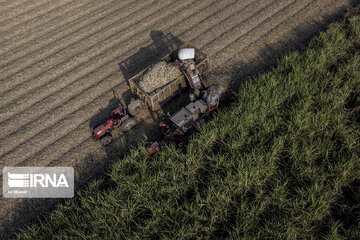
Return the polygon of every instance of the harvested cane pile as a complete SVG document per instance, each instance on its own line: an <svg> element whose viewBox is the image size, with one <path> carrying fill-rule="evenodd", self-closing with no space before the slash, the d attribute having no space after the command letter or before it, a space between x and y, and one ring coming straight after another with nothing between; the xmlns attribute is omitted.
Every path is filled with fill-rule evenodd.
<svg viewBox="0 0 360 240"><path fill-rule="evenodd" d="M149 93L160 87L181 76L181 72L177 65L172 63L167 63L163 61L161 61L150 68L145 72L142 78L141 78L139 82L139 86L145 91Z"/></svg>

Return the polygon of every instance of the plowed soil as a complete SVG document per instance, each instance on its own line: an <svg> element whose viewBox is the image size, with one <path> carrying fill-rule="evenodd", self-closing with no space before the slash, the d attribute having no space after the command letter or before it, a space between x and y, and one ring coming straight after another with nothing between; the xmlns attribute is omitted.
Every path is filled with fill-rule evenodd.
<svg viewBox="0 0 360 240"><path fill-rule="evenodd" d="M1 0L0 5L0 133L0 166L74 166L78 187L109 167L114 156L122 156L118 149L126 149L129 144L134 144L153 128L158 116L144 109L142 115L138 117L139 125L129 133L114 132L115 139L110 147L104 148L90 138L90 127L106 116L111 108L116 105L117 95L123 104L129 103L131 97L127 80L138 71L153 63L170 51L186 42L190 43L208 54L209 62L209 72L206 78L212 83L219 83L225 90L237 88L246 79L274 65L277 58L286 52L303 46L312 36L325 28L329 23L342 16L346 8L358 2L346 0L211 0L203 1L187 0L179 1L171 0L117 1L105 0L101 1L89 0L78 1L64 0L59 1L49 0ZM0 217L0 231L6 237L17 228L54 205L55 200L26 200L1 198Z"/></svg>

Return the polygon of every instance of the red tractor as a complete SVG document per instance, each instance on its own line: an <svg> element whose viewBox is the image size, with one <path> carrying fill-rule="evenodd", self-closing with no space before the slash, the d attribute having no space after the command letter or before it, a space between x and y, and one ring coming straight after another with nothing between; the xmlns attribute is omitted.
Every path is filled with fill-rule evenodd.
<svg viewBox="0 0 360 240"><path fill-rule="evenodd" d="M100 139L100 141L101 145L105 146L109 144L112 140L111 132L116 126L117 128L121 127L122 131L126 132L127 131L131 130L136 124L136 120L128 114L125 108L120 104L119 104L117 108L112 111L112 116L103 123L97 126L92 129L92 136L94 140L96 140Z"/></svg>
<svg viewBox="0 0 360 240"><path fill-rule="evenodd" d="M164 138L158 142L151 142L149 147L145 148L150 155L154 155L156 152L160 151L160 147L165 144L174 143L176 147L181 148L186 145L189 139L191 139L194 133L199 131L201 125L209 114L211 112L217 108L222 94L220 87L216 86L211 86L203 92L202 99L190 102L186 107L183 107L174 114L169 117L170 122L172 127L164 123L160 123L159 127L161 132Z"/></svg>

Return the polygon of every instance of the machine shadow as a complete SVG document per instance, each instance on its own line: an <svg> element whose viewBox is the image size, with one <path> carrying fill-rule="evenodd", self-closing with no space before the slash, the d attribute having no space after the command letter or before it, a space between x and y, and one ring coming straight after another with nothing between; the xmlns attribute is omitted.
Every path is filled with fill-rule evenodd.
<svg viewBox="0 0 360 240"><path fill-rule="evenodd" d="M114 90L113 93L113 98L111 98L105 107L102 106L97 114L90 118L89 124L89 128L92 129L105 121L111 116L112 112L121 102L119 98L117 93Z"/></svg>

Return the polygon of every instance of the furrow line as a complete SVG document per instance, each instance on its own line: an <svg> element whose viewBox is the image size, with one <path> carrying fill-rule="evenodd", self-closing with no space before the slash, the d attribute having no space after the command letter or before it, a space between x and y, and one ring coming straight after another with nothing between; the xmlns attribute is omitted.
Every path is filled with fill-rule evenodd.
<svg viewBox="0 0 360 240"><path fill-rule="evenodd" d="M0 14L0 19L0 20L2 19L2 15L1 14L3 14L5 12L9 11L9 9L18 7L18 6L22 4L24 2L21 0L6 0L8 1L4 0L6 1L1 1L0 3L0 7L2 10ZM29 0L28 2L30 2Z"/></svg>
<svg viewBox="0 0 360 240"><path fill-rule="evenodd" d="M214 32L215 29L223 28L223 25L225 25L229 19L237 15L241 12L247 10L251 6L255 4L252 0L245 0L243 1L236 1L228 5L224 8L216 12L212 15L208 16L202 20L196 25L194 25L185 31L180 34L184 39L191 39L190 41L198 48L202 48L202 44L199 44L198 39L209 39L213 37L207 35L210 32ZM226 15L221 13L226 10ZM198 26L206 26L202 28Z"/></svg>
<svg viewBox="0 0 360 240"><path fill-rule="evenodd" d="M254 29L257 28L260 24L269 19L279 11L295 2L295 0L276 0L269 4L257 10L256 14L251 14L253 15L248 14L246 18L241 23L241 25L237 25L228 29L224 29L219 37L210 42L205 45L205 49L208 49L209 53L214 56L214 53L222 50L222 46L226 46L232 42L234 38L236 39L239 35L241 36L246 35ZM217 43L221 41L221 46Z"/></svg>
<svg viewBox="0 0 360 240"><path fill-rule="evenodd" d="M66 0L58 1L55 0L48 2L45 4L31 10L25 13L13 18L7 20L0 24L0 33L1 35L6 34L6 31L19 25L23 24L27 24L31 23L34 19L41 18L49 12L53 11L52 10L67 4L67 3L71 1L72 0Z"/></svg>
<svg viewBox="0 0 360 240"><path fill-rule="evenodd" d="M69 16L69 12L75 11L79 12L83 9L87 10L86 5L95 5L90 2L87 3L82 1L73 1L57 8L53 9L49 12L28 23L21 24L11 29L6 31L0 35L0 45L2 48L0 54L4 55L8 52L13 49L17 46L21 46L25 41L29 41L31 35L37 35L44 31L48 31L49 28L56 29L61 22L62 17L65 21L66 17L77 17L77 15L73 13ZM6 59L3 57L2 61L6 62ZM92 0L90 1L96 1Z"/></svg>
<svg viewBox="0 0 360 240"><path fill-rule="evenodd" d="M126 1L119 2L115 0L108 0L104 1L101 1L101 4L93 4L92 2L88 3L89 7L86 5L83 6L84 9L79 13L73 15L72 11L53 20L42 26L43 31L39 34L38 28L28 32L24 35L17 36L14 40L2 43L4 52L2 54L3 57L0 62L1 66L9 65L14 61L34 53L38 50L40 50L45 47L54 42L62 39L92 24L97 23L100 19L104 19L108 15L119 10L117 6L118 4L124 8L133 3L133 0L129 3ZM56 20L56 24L52 23ZM70 17L66 15L71 14Z"/></svg>
<svg viewBox="0 0 360 240"><path fill-rule="evenodd" d="M279 0L261 0L257 1L252 1L251 4L237 13L225 19L222 23L222 25L218 25L210 31L206 32L203 36L198 38L194 40L194 44L198 46L203 46L209 54L212 51L207 46L213 43L218 38L213 38L213 40L209 42L208 39L215 35L219 38L220 37L228 32L230 32L237 28L242 27L244 22L251 18L255 16L261 18L262 12L267 10L274 2Z"/></svg>
<svg viewBox="0 0 360 240"><path fill-rule="evenodd" d="M259 38L269 32L267 29L271 30L275 20L277 26L282 22L287 20L287 18L291 17L306 8L310 5L312 1L307 0L305 1L296 1L288 5L280 11L270 17L269 16L270 21L264 21L251 30L256 34L260 36L255 38ZM214 58L220 57L224 57L224 59L229 59L234 48L233 46L236 45L237 51L242 51L243 47L241 46L245 41L245 43L252 42L252 37L247 34L242 34L236 37L233 41L228 43L222 49L215 52L211 54Z"/></svg>
<svg viewBox="0 0 360 240"><path fill-rule="evenodd" d="M5 22L11 18L11 19L26 13L37 7L42 6L41 4L45 4L50 1L48 0L42 0L44 1L38 0L29 0L24 2L23 0L18 4L9 9L1 9L4 10L0 12L0 18L2 21L0 23L1 24ZM34 7L34 3L36 4L35 7L31 8L33 5Z"/></svg>

